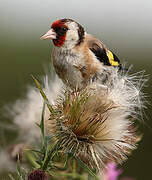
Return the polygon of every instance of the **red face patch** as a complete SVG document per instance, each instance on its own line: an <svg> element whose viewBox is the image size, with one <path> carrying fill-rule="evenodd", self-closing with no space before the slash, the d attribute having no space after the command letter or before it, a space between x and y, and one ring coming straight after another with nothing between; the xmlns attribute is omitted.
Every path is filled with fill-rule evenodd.
<svg viewBox="0 0 152 180"><path fill-rule="evenodd" d="M66 33L68 29L68 28L65 23L65 21L59 20L58 20L54 22L51 27L56 33L57 34L57 38L52 40L54 41L53 42L55 46L60 47L64 44L66 37Z"/></svg>

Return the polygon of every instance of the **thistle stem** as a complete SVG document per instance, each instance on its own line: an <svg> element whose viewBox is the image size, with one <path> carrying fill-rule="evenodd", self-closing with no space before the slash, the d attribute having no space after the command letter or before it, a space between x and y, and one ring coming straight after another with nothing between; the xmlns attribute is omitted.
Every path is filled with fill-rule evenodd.
<svg viewBox="0 0 152 180"><path fill-rule="evenodd" d="M76 161L77 160L73 159L73 173L76 174Z"/></svg>

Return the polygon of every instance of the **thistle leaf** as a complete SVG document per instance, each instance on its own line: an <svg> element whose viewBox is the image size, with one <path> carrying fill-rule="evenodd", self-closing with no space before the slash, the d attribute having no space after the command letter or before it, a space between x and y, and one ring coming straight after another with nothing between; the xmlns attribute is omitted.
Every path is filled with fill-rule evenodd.
<svg viewBox="0 0 152 180"><path fill-rule="evenodd" d="M35 83L41 94L43 98L45 103L46 103L48 108L51 113L55 112L54 111L52 107L49 102L49 101L42 88L41 87L41 86L37 79L32 75L32 77Z"/></svg>
<svg viewBox="0 0 152 180"><path fill-rule="evenodd" d="M45 104L44 102L43 106L41 118L40 126L39 126L41 130L42 138L43 136L43 142L45 138L44 139L45 134L44 130L45 132L44 127L44 120L45 108Z"/></svg>
<svg viewBox="0 0 152 180"><path fill-rule="evenodd" d="M78 162L80 166L88 172L91 176L95 178L95 180L99 180L99 179L88 166L84 163L83 164L83 160L82 162L78 157L74 156L74 157Z"/></svg>
<svg viewBox="0 0 152 180"><path fill-rule="evenodd" d="M8 175L11 180L15 180L15 178L10 174Z"/></svg>
<svg viewBox="0 0 152 180"><path fill-rule="evenodd" d="M19 180L24 180L22 176L21 167L19 157L18 155L17 166L17 171L19 178Z"/></svg>

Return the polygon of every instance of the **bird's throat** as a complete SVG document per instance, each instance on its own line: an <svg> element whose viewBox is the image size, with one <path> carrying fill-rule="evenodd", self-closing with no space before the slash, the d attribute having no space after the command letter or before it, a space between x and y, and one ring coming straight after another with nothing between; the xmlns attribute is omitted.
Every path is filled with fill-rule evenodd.
<svg viewBox="0 0 152 180"><path fill-rule="evenodd" d="M62 35L64 36L57 36L57 39L53 39L53 42L55 46L59 47L63 46L65 41L66 35Z"/></svg>

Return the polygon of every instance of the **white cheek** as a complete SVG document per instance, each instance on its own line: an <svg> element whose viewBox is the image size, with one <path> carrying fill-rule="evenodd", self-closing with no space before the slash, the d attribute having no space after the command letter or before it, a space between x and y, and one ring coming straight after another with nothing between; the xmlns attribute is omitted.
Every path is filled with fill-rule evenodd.
<svg viewBox="0 0 152 180"><path fill-rule="evenodd" d="M78 36L78 35L75 31L71 30L69 30L66 36L66 40L69 41L77 41L79 37Z"/></svg>

